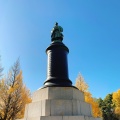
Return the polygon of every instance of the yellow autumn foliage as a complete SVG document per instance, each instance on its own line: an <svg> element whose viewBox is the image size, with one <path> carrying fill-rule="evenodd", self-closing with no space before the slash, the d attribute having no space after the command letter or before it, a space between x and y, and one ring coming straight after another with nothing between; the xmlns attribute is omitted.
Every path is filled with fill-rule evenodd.
<svg viewBox="0 0 120 120"><path fill-rule="evenodd" d="M30 92L23 83L22 71L19 70L19 65L17 61L16 63L12 68L12 69L9 73L7 78L4 78L4 79L0 81L0 120L10 120L19 119L24 117L25 106L26 104L31 102Z"/></svg>
<svg viewBox="0 0 120 120"><path fill-rule="evenodd" d="M95 101L91 94L88 90L88 86L83 77L81 77L83 76L79 74L76 80L76 84L75 85L80 91L84 92L85 100L85 101L91 105L92 111L94 117L101 117L102 116L101 113L98 103Z"/></svg>
<svg viewBox="0 0 120 120"><path fill-rule="evenodd" d="M84 80L84 77L83 79L82 75L79 74L76 80L75 86L81 91L84 92L88 91L88 86Z"/></svg>
<svg viewBox="0 0 120 120"><path fill-rule="evenodd" d="M85 97L85 101L90 104L91 104L93 116L96 117L101 117L101 112L98 104L97 101L95 101L91 94L88 92L86 92L84 93Z"/></svg>
<svg viewBox="0 0 120 120"><path fill-rule="evenodd" d="M115 111L114 111L116 115L118 115L120 118L120 88L119 90L113 93L113 102L115 105Z"/></svg>

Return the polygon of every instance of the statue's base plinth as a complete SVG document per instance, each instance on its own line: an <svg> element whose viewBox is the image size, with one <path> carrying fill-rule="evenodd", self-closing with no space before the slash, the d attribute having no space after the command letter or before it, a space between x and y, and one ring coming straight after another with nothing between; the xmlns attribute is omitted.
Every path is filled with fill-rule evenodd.
<svg viewBox="0 0 120 120"><path fill-rule="evenodd" d="M90 104L86 103L84 100L84 94L77 89L73 87L48 87L46 88L40 89L38 90L33 94L32 103L26 105L25 114L24 120L102 120L99 118L94 118L92 117L92 113Z"/></svg>

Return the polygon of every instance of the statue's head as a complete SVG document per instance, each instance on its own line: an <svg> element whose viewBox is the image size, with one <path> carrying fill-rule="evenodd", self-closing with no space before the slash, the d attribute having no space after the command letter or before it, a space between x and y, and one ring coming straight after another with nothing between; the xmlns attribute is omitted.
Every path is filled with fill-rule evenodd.
<svg viewBox="0 0 120 120"><path fill-rule="evenodd" d="M55 26L58 26L58 23L56 21Z"/></svg>
<svg viewBox="0 0 120 120"><path fill-rule="evenodd" d="M53 31L58 30L59 32L63 32L63 28L60 26L59 27L57 22L56 22L54 27L53 28L51 32L55 32Z"/></svg>

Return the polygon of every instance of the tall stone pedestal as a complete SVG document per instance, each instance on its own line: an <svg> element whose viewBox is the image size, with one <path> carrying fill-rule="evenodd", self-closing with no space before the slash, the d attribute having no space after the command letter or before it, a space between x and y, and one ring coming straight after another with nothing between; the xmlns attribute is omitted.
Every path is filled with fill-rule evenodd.
<svg viewBox="0 0 120 120"><path fill-rule="evenodd" d="M94 118L92 117L92 113L90 104L86 103L84 99L84 94L77 89L73 87L49 87L41 89L38 90L33 94L32 103L26 105L24 120L102 120L99 118Z"/></svg>

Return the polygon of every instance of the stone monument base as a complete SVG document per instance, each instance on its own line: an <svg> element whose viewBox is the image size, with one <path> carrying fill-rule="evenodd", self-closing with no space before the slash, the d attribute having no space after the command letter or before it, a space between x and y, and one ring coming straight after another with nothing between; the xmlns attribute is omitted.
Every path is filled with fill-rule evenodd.
<svg viewBox="0 0 120 120"><path fill-rule="evenodd" d="M84 97L84 96L83 92L82 92L77 89L73 87L49 87L41 89L40 89L36 91L33 95L32 99L32 103L27 104L26 106L24 120L101 120L101 118L96 118L92 117L92 114L91 105L85 102Z"/></svg>

